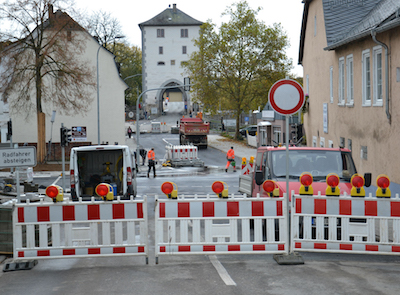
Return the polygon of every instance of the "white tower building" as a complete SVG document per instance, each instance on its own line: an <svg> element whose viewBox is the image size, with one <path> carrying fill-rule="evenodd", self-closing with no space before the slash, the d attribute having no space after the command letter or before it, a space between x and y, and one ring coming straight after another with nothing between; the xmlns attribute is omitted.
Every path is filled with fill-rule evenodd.
<svg viewBox="0 0 400 295"><path fill-rule="evenodd" d="M203 23L194 19L181 11L173 4L173 8L168 8L148 21L139 24L142 34L142 79L143 91L151 89L177 85L181 87L150 91L143 94L143 102L148 113L155 114L159 114L163 112L188 112L192 107L190 100L189 92L183 91L184 79L184 69L181 65L188 61L190 54L198 49L194 45L194 40L199 37L200 27Z"/></svg>

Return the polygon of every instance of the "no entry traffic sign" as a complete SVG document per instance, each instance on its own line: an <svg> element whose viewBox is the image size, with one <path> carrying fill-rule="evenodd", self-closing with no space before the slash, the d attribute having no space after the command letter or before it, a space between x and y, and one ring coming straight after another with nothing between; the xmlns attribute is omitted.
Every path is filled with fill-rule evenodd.
<svg viewBox="0 0 400 295"><path fill-rule="evenodd" d="M304 91L301 85L296 81L288 79L278 80L270 89L269 94L269 102L272 108L278 113L284 115L291 115L297 113L302 107L305 101Z"/></svg>

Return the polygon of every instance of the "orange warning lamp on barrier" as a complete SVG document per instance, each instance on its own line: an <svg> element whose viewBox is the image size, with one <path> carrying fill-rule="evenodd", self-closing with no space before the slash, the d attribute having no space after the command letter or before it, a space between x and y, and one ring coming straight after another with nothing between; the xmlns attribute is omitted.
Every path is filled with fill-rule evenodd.
<svg viewBox="0 0 400 295"><path fill-rule="evenodd" d="M263 190L271 197L279 197L279 188L276 182L272 180L265 180L262 185Z"/></svg>
<svg viewBox="0 0 400 295"><path fill-rule="evenodd" d="M246 166L247 162L247 161L246 157L243 157L242 160L242 169Z"/></svg>
<svg viewBox="0 0 400 295"><path fill-rule="evenodd" d="M101 183L97 185L95 189L96 194L103 198L103 200L111 201L114 200L113 188L110 184L106 183Z"/></svg>
<svg viewBox="0 0 400 295"><path fill-rule="evenodd" d="M168 198L177 199L178 192L177 191L177 187L175 183L169 182L165 182L161 185L161 189L163 193L167 195Z"/></svg>
<svg viewBox="0 0 400 295"><path fill-rule="evenodd" d="M365 191L364 186L365 182L364 177L357 174L354 174L351 179L352 188L350 193L352 197L365 197Z"/></svg>
<svg viewBox="0 0 400 295"><path fill-rule="evenodd" d="M340 181L340 179L338 175L334 173L331 173L327 175L326 180L327 185L328 185L326 189L326 196L339 196L340 194L340 190L338 186Z"/></svg>
<svg viewBox="0 0 400 295"><path fill-rule="evenodd" d="M63 200L63 191L62 187L61 187L57 185L51 185L47 187L45 193L47 196L53 199L53 202L62 202Z"/></svg>
<svg viewBox="0 0 400 295"><path fill-rule="evenodd" d="M228 187L226 183L221 181L215 181L212 185L212 190L219 196L217 197L224 198L228 198ZM224 184L225 184L227 188L225 188Z"/></svg>
<svg viewBox="0 0 400 295"><path fill-rule="evenodd" d="M376 197L380 197L389 198L391 197L391 192L389 188L390 184L390 180L389 177L383 174L377 176L377 186Z"/></svg>
<svg viewBox="0 0 400 295"><path fill-rule="evenodd" d="M312 185L313 179L312 174L307 172L305 172L300 175L300 181L301 185L299 190L299 194L302 195L313 195L313 189Z"/></svg>

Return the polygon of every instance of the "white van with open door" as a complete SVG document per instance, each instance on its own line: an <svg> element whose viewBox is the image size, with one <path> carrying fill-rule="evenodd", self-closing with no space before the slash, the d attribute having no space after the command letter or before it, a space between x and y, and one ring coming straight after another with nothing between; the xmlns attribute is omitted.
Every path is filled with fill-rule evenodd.
<svg viewBox="0 0 400 295"><path fill-rule="evenodd" d="M134 173L135 165L134 153L125 145L98 145L94 146L89 146L75 147L71 149L70 160L70 176L71 194L72 200L77 201L80 196L84 200L90 200L92 196L96 196L95 191L96 186L100 183L108 183L113 187L115 199L118 196L124 199L129 199L131 195L136 196L136 191L134 191L135 183Z"/></svg>

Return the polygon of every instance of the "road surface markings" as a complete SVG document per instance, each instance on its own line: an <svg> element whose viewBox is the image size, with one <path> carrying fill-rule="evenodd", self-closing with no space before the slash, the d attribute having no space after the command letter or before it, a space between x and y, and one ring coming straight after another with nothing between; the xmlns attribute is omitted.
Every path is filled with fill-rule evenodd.
<svg viewBox="0 0 400 295"><path fill-rule="evenodd" d="M228 273L227 271L220 262L215 255L209 255L209 258L214 267L217 271L219 275L226 285L229 285L236 286L236 284Z"/></svg>

